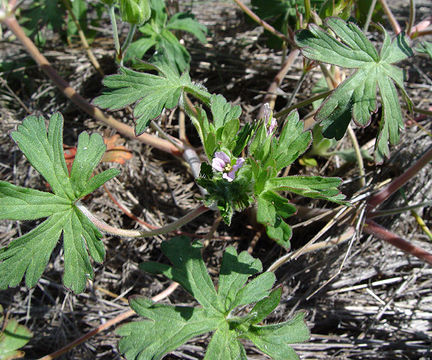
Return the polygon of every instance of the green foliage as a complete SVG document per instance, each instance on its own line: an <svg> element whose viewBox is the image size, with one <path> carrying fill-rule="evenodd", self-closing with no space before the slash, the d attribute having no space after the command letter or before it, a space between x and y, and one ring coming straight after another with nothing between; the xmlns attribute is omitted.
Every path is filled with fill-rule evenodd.
<svg viewBox="0 0 432 360"><path fill-rule="evenodd" d="M297 12L304 15L305 13L304 0L251 0L252 9L259 17L272 25L278 31L286 35L288 34L288 27L292 29L297 29L299 25L298 20ZM268 37L268 46L275 49L280 49L282 45L282 40L265 30L264 34L267 39ZM311 0L312 10L318 10L325 0Z"/></svg>
<svg viewBox="0 0 432 360"><path fill-rule="evenodd" d="M164 58L166 62L174 64L181 73L189 68L190 59L190 55L186 49L179 41L174 32L177 31L185 31L195 36L201 43L206 43L207 28L195 20L193 15L189 13L177 13L168 18L163 0L151 0L151 18L145 25L140 27L141 37L130 45L125 57L125 61L130 61L134 64L139 64L139 62L149 50L153 48L155 53Z"/></svg>
<svg viewBox="0 0 432 360"><path fill-rule="evenodd" d="M32 220L48 217L48 219L26 234L12 241L8 247L0 249L0 290L18 285L24 276L28 287L34 286L42 274L61 234L63 235L64 258L65 270L63 283L77 293L84 290L87 277L94 277L89 255L97 262L103 261L104 251L100 232L76 206L77 201L92 192L119 173L116 169L107 170L92 177L93 170L98 164L106 149L102 137L96 133L91 136L84 132L79 136L76 156L69 176L64 156L62 136L63 128L63 119L60 113L51 116L47 133L44 117L28 116L12 135L12 137L33 167L39 172L52 188L53 193L43 192L13 185L0 180L0 219L23 220Z"/></svg>
<svg viewBox="0 0 432 360"><path fill-rule="evenodd" d="M395 145L399 140L399 131L404 128L401 110L395 84L400 89L408 103L411 104L405 92L403 84L404 77L402 70L392 65L412 55L412 51L407 42L407 38L401 33L394 42L384 30L384 41L380 54L355 24L336 18L328 18L326 24L340 40L315 25L311 24L308 30L301 31L296 37L296 41L305 57L314 60L356 70L350 77L337 87L333 93L323 102L315 117L322 124L324 137L341 139L345 132L352 117L357 124L364 127L370 123L371 114L377 110L376 89L378 87L381 98L383 110L379 133L375 148L375 157L378 162L382 162L384 157L389 155L388 142Z"/></svg>
<svg viewBox="0 0 432 360"><path fill-rule="evenodd" d="M120 12L122 20L131 24L136 25L142 25L150 18L151 12L150 4L149 0L120 0Z"/></svg>
<svg viewBox="0 0 432 360"><path fill-rule="evenodd" d="M152 67L162 75L156 75L148 73L141 73L122 67L119 74L109 76L104 79L104 84L108 89L100 96L94 100L95 105L105 109L111 110L124 108L129 105L134 105L134 115L136 122L135 132L138 135L144 132L151 120L159 116L165 107L170 109L177 105L182 95L188 93L200 99L205 102L208 102L210 94L198 86L192 83L188 73L185 73L181 76L167 64L161 64L156 67Z"/></svg>
<svg viewBox="0 0 432 360"><path fill-rule="evenodd" d="M428 54L432 61L432 43L427 41L422 41L420 45L419 44L415 50L420 53L423 53Z"/></svg>
<svg viewBox="0 0 432 360"><path fill-rule="evenodd" d="M214 286L201 256L202 245L196 241L191 244L187 237L175 237L171 241L162 243L162 252L172 261L172 266L151 262L141 264L140 268L144 271L155 274L162 274L168 278L179 283L197 300L201 307L177 306L154 303L150 300L140 297L133 297L130 301L131 308L142 316L148 319L123 325L117 332L123 337L120 341L119 348L128 360L158 360L190 339L204 333L214 331L204 359L221 359L228 360L247 359L245 351L240 339L249 339L263 352L274 359L298 359L297 355L288 344L305 341L309 338L309 331L304 322L304 313L297 313L290 321L269 325L259 325L279 304L281 296L281 288L270 291L276 279L273 273L265 272L257 276L246 284L248 278L262 271L262 263L245 252L238 254L233 247L228 247L223 256L219 277L218 291ZM256 303L247 315L239 315L238 307Z"/></svg>
<svg viewBox="0 0 432 360"><path fill-rule="evenodd" d="M344 197L337 188L342 180L338 178L331 178L299 176L278 177L278 173L284 168L290 165L306 151L311 141L311 133L303 131L303 123L299 121L298 112L291 112L288 116L283 127L279 138L267 134L264 125L259 129L249 148L249 153L251 157L251 166L254 180L254 195L257 201L257 221L266 226L267 235L282 246L289 248L292 232L291 227L283 220L296 213L296 208L286 199L277 193L283 191L288 191L312 198L324 199L338 203L343 202Z"/></svg>
<svg viewBox="0 0 432 360"><path fill-rule="evenodd" d="M46 41L46 32L49 30L61 36L65 40L78 35L78 30L74 22L67 12L62 0L39 0L31 2L28 8L19 9L20 14L19 19L21 25L27 35L34 39L37 45L44 45ZM75 0L70 3L75 16L78 20L83 31L90 37L94 35L94 32L88 30L88 23L87 14L90 9L85 0ZM101 14L100 8L102 4L95 3L90 5L96 9L99 15ZM97 26L99 18L91 22Z"/></svg>
<svg viewBox="0 0 432 360"><path fill-rule="evenodd" d="M24 352L18 350L26 344L31 338L33 334L28 328L24 326L19 324L15 319L6 319L3 315L3 308L1 304L0 307L0 359L5 360L10 360L24 357Z"/></svg>

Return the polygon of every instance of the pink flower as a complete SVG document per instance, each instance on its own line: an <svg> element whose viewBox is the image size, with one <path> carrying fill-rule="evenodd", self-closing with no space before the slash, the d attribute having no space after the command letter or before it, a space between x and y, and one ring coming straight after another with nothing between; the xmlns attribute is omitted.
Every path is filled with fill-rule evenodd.
<svg viewBox="0 0 432 360"><path fill-rule="evenodd" d="M226 153L221 151L215 153L212 161L212 165L213 169L224 174L221 176L228 181L231 182L234 180L236 171L242 167L245 161L243 158L237 158L234 164Z"/></svg>

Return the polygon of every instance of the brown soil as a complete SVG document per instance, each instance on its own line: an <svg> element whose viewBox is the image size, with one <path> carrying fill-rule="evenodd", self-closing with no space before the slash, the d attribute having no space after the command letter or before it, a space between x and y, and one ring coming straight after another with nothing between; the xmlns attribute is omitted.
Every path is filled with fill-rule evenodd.
<svg viewBox="0 0 432 360"><path fill-rule="evenodd" d="M283 300L268 322L285 321L294 311L305 310L312 335L310 342L293 346L302 359L432 359L432 267L372 236L346 237L349 227L358 219L351 217L337 223L318 240L323 247L298 257L277 270L277 283L283 285ZM125 239L112 236L103 237L107 253L104 264L95 264L95 278L83 294L75 295L62 286L63 261L61 245L57 247L43 276L35 288L29 290L23 285L0 292L0 302L9 313L32 330L35 335L24 349L26 359L35 359L51 353L130 308L120 299L137 293L150 297L170 286L168 280L139 272L138 263L150 260L161 261L160 242L171 237L167 235L140 240ZM253 121L271 82L278 71L282 60L282 53L266 48L260 37L261 30L247 20L233 2L206 1L202 2L180 1L181 9L190 9L210 30L212 35L207 45L186 41L192 55L191 76L214 93L219 93L243 107L242 121ZM47 115L60 110L65 118L64 143L75 146L79 132L85 130L111 136L116 132L96 122L70 103L36 66L8 30L4 29L0 52L4 61L14 61L21 66L0 73L1 88L0 95L0 180L46 191L42 178L31 168L9 135L29 113ZM183 215L197 205L200 194L186 166L178 159L134 141L126 141L134 156L126 165L113 165L121 169L121 176L107 184L108 189L129 210L152 225L161 226ZM211 274L216 279L223 249L230 245L242 250L248 249L262 261L265 269L286 252L251 225L250 216L246 212L234 216L231 227L220 224L206 246L204 257ZM102 92L101 78L92 67L78 41L68 47L55 36L50 36L42 51L60 73L86 98L91 99ZM430 147L431 118L423 117L417 121L422 126L408 125L399 145L392 148L391 158L382 165L367 164L367 191L374 191L379 184L398 175ZM425 57L416 57L401 64L409 76L406 87L416 106L427 109L431 106L432 62ZM110 329L91 338L62 357L66 359L123 359L117 349L118 336ZM306 168L296 164L290 173L337 175L345 180L342 190L349 199L357 190L358 169L353 165L346 167L340 159L333 158L328 161L319 158L319 168ZM123 213L101 188L85 201L87 206L102 219L119 228L141 228ZM376 220L415 244L432 252L432 244L409 212ZM408 203L413 204L432 200L431 169L430 164L404 188ZM328 220L304 222L307 218L296 216L289 220L294 227L293 250L301 248L321 230ZM92 48L107 74L116 72L109 32L97 36ZM179 348L165 359L202 359L210 336L205 335ZM281 85L276 108L282 110L300 77L303 63L299 57ZM29 231L36 222L0 221L0 245L5 246L13 239ZM217 220L217 214L209 213L181 229L199 235L207 234ZM169 134L178 135L178 111L159 123ZM300 101L308 97L319 71L306 78L295 100ZM178 289L164 302L193 304L194 300L183 289ZM375 137L376 126L355 130L362 146ZM300 200L299 205L306 211L333 207L322 202ZM406 205L399 192L383 205L383 210ZM407 1L393 7L402 25L407 20ZM430 14L432 7L429 1L418 2L418 19ZM431 206L416 209L427 225L432 228ZM246 344L249 359L267 358L250 344ZM197 135L191 125L186 125L191 144L198 145ZM131 117L122 110L113 115L132 125ZM341 146L351 147L349 139L344 139ZM309 108L300 111L302 117L309 112ZM341 237L345 237L346 241L333 245ZM115 299L102 289L118 295Z"/></svg>

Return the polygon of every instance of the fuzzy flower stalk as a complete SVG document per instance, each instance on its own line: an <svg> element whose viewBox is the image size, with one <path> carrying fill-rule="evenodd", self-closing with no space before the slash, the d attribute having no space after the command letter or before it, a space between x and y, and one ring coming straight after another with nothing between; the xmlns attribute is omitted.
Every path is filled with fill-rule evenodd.
<svg viewBox="0 0 432 360"><path fill-rule="evenodd" d="M223 151L215 152L212 162L212 168L217 171L223 173L222 177L231 183L235 179L235 175L237 171L242 167L245 161L242 157L231 160L229 156Z"/></svg>
<svg viewBox="0 0 432 360"><path fill-rule="evenodd" d="M270 107L269 103L265 103L264 106L264 113L263 111L264 117L264 123L267 130L266 133L267 131L267 136L270 136L273 132L275 129L277 125L277 121L276 120L272 115L272 111ZM269 126L268 129L267 128L267 126Z"/></svg>

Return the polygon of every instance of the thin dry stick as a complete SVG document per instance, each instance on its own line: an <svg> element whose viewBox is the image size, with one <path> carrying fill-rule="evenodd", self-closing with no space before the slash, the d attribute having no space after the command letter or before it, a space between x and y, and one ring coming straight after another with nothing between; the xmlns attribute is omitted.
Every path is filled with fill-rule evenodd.
<svg viewBox="0 0 432 360"><path fill-rule="evenodd" d="M49 62L39 51L32 41L27 37L17 21L15 17L11 16L2 20L15 35L23 45L27 51L46 74L63 93L75 104L95 119L104 123L114 128L120 133L129 138L135 139L161 150L177 156L181 155L178 149L169 142L154 136L145 133L137 137L133 128L115 119L111 116L107 116L99 109L91 104L75 91L54 69Z"/></svg>
<svg viewBox="0 0 432 360"><path fill-rule="evenodd" d="M300 51L297 49L293 49L290 53L282 66L280 70L274 78L272 82L267 91L267 93L263 100L263 104L260 109L258 116L258 120L259 119L263 118L264 114L264 104L269 103L271 109L274 109L274 105L276 100L277 95L276 93L278 88L297 57Z"/></svg>
<svg viewBox="0 0 432 360"><path fill-rule="evenodd" d="M70 0L62 0L65 5L74 23L77 28L80 39L83 46L86 51L88 57L90 61L94 67L99 73L102 76L104 76L104 73L98 61L94 55L88 43L85 35L78 20L75 15L72 8Z"/></svg>
<svg viewBox="0 0 432 360"><path fill-rule="evenodd" d="M296 251L285 255L276 260L267 270L268 271L272 272L276 271L279 267L292 260L292 259L296 259L303 254L308 251L307 249L313 244L326 232L334 225L335 225L337 221L341 216L345 215L353 209L345 206L341 206L340 209L333 219L332 219L303 247Z"/></svg>
<svg viewBox="0 0 432 360"><path fill-rule="evenodd" d="M39 359L40 360L51 360L56 358L66 353L75 347L86 341L97 334L126 319L136 314L133 310L130 310L125 312L110 320L89 332L62 348L54 352ZM163 291L152 298L152 300L156 302L161 300L169 296L178 287L178 283L173 282L168 288Z"/></svg>
<svg viewBox="0 0 432 360"><path fill-rule="evenodd" d="M274 35L278 37L282 40L290 43L291 45L296 46L294 42L289 38L277 30L272 26L263 20L244 4L243 3L242 1L238 0L234 0L241 9L253 20L259 24L265 29L270 32Z"/></svg>
<svg viewBox="0 0 432 360"><path fill-rule="evenodd" d="M382 6L383 10L389 19L391 25L395 33L398 34L401 32L401 28L398 22L393 14L390 9L388 5L386 0L379 0Z"/></svg>

